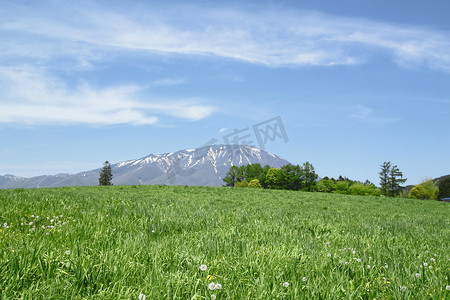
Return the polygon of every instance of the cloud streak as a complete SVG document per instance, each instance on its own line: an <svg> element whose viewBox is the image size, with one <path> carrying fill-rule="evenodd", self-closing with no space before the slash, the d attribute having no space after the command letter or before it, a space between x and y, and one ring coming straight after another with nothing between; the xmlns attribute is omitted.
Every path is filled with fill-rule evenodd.
<svg viewBox="0 0 450 300"><path fill-rule="evenodd" d="M293 11L281 8L247 10L238 8L223 10L193 6L184 6L179 4L170 11L155 7L148 7L139 12L124 8L118 13L114 8L109 11L91 6L77 10L77 19L68 17L68 21L62 16L30 17L25 21L19 17L10 16L1 25L2 31L42 37L52 43L57 40L64 49L58 53L69 55L74 54L73 47L83 49L80 53L84 61L100 59L93 54L95 49L101 52L139 50L154 54L200 55L226 58L274 67L313 65L323 66L338 65L350 65L364 63L376 55L383 54L402 66L425 66L450 72L450 38L448 33L428 28L386 23L362 19L339 17L308 11ZM48 55L48 51L41 54Z"/></svg>
<svg viewBox="0 0 450 300"><path fill-rule="evenodd" d="M0 92L0 123L18 123L33 124L37 123L62 124L80 124L101 125L124 124L144 125L155 124L160 115L193 121L199 120L212 114L217 108L203 104L197 99L157 101L141 95L145 87L134 85L128 85L95 89L87 84L82 84L70 90L64 83L41 70L31 67L22 67L20 68L0 68L0 84L2 88Z"/></svg>

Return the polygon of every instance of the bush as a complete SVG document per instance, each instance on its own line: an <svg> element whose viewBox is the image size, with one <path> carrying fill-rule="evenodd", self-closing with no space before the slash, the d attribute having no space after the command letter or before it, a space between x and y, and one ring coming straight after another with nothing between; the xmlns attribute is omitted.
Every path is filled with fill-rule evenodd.
<svg viewBox="0 0 450 300"><path fill-rule="evenodd" d="M234 187L239 188L246 188L248 186L248 182L246 181L238 181L240 182L236 182L234 186Z"/></svg>
<svg viewBox="0 0 450 300"><path fill-rule="evenodd" d="M438 192L438 188L431 178L425 178L420 185L424 187L424 188L427 192L429 197L426 199L430 199L437 200Z"/></svg>
<svg viewBox="0 0 450 300"><path fill-rule="evenodd" d="M322 192L330 193L336 189L335 183L332 180L324 178L317 182L317 191Z"/></svg>
<svg viewBox="0 0 450 300"><path fill-rule="evenodd" d="M376 196L380 196L380 192L378 188L372 184L366 185L365 185L361 183L355 183L351 185L349 189L349 193L353 195L361 195L365 196L369 195Z"/></svg>
<svg viewBox="0 0 450 300"><path fill-rule="evenodd" d="M258 179L254 179L250 181L248 185L248 188L262 188L262 187Z"/></svg>
<svg viewBox="0 0 450 300"><path fill-rule="evenodd" d="M429 194L421 184L420 184L413 187L410 192L409 195L410 198L419 199L429 199Z"/></svg>

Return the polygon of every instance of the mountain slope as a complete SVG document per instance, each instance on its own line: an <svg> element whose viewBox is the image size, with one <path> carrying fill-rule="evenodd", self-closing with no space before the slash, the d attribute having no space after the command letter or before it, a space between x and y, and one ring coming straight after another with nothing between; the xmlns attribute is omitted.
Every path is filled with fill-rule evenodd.
<svg viewBox="0 0 450 300"><path fill-rule="evenodd" d="M111 165L113 174L113 185L131 185L154 184L177 185L213 186L221 186L223 183L222 179L231 166L237 166L258 163L275 167L280 167L289 163L289 162L273 154L254 147L239 145L214 145L196 149L186 149L174 153L152 154L140 159L130 160ZM98 185L98 178L101 168L89 171L73 174L46 175L29 178L23 178L15 177L2 180L4 176L0 176L0 188L34 188L72 186L83 186Z"/></svg>

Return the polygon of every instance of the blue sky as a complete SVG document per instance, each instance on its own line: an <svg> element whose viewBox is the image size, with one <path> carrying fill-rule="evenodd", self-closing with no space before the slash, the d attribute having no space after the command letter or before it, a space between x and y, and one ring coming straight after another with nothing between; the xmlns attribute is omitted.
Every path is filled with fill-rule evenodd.
<svg viewBox="0 0 450 300"><path fill-rule="evenodd" d="M128 1L76 1L72 6L59 1L3 1L0 11L0 175L9 174L27 177L44 174L73 173L100 167L106 159L114 163L147 155L198 147L215 138L221 144L225 135L280 116L289 140L276 139L264 145L265 149L299 165L310 160L320 176L336 177L341 175L360 180L368 179L378 184L378 168L385 160L396 164L408 179L407 184L417 184L424 176L437 177L450 173L450 25L448 1L245 1Z"/></svg>

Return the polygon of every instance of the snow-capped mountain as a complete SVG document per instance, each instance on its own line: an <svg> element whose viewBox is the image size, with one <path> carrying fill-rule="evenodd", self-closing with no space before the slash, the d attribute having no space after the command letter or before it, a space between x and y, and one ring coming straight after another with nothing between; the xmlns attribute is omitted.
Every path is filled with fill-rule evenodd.
<svg viewBox="0 0 450 300"><path fill-rule="evenodd" d="M152 154L140 159L130 160L111 165L114 185L139 185L146 184L185 185L208 186L221 186L223 183L222 179L226 174L230 167L257 163L274 167L280 167L289 163L289 162L273 154L254 147L241 145L213 145L201 148L182 150L174 153ZM0 188L24 188L74 186L87 186L98 185L98 179L101 168L75 174L46 175L29 178L14 177L18 180L4 180L1 178L12 175L0 176Z"/></svg>

